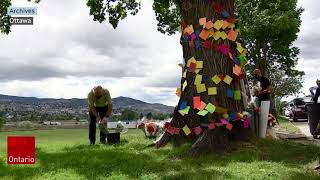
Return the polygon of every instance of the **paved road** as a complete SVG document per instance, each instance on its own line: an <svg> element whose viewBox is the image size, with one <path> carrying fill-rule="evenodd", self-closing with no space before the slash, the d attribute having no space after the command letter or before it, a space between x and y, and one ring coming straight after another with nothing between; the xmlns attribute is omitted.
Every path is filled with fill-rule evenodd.
<svg viewBox="0 0 320 180"><path fill-rule="evenodd" d="M307 121L301 121L297 122L292 122L295 126L299 128L302 133L306 135L308 139L313 141L317 144L320 144L320 140L318 139L314 140L310 132L309 126Z"/></svg>

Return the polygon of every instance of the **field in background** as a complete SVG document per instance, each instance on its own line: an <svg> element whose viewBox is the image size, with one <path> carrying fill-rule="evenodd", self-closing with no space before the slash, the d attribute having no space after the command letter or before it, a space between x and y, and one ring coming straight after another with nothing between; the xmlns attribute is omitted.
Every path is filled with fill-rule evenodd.
<svg viewBox="0 0 320 180"><path fill-rule="evenodd" d="M237 150L231 154L208 155L193 159L185 157L179 159L176 155L180 154L190 148L190 144L177 148L169 146L159 150L145 147L153 141L145 139L142 132L138 130L131 130L127 133L122 135L121 144L116 146L104 145L88 146L87 134L87 130L83 129L68 130L64 129L59 129L55 130L24 131L16 132L0 132L0 179L97 179L197 179L310 179L319 179L320 175L311 170L316 161L320 156L320 151L319 147L301 145L283 141L267 140L252 140L246 143L239 143ZM36 162L35 166L25 165L19 166L13 165L9 167L6 163L6 135L32 135L36 136L37 149Z"/></svg>

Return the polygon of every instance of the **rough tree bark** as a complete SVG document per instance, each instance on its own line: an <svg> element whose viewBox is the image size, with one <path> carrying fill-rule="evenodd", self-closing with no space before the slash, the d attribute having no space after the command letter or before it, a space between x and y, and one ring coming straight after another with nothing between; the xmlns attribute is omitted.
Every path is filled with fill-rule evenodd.
<svg viewBox="0 0 320 180"><path fill-rule="evenodd" d="M188 72L186 78L188 85L182 93L178 105L183 101L187 101L190 106L189 114L184 116L180 115L177 109L174 111L174 115L171 123L173 127L180 128L186 125L191 128L199 126L205 122L215 122L221 119L221 114L213 113L214 114L209 114L204 117L197 115L197 110L192 109L193 99L194 96L201 96L201 99L207 103L217 103L222 107L227 108L228 112L241 112L245 109L242 101L236 101L227 97L226 94L228 88L235 89L240 89L240 81L235 78L233 74L233 70L234 62L229 57L222 54L211 49L199 48L201 49L191 48L186 44L182 44L184 61L186 65L188 60L192 57L199 61L203 61L203 74L207 75L210 78L217 74L222 74L229 75L234 78L230 86L225 83L220 83L217 85L211 80L206 83L206 87L217 87L218 96L208 96L207 92L198 94L196 88L193 84L196 76L195 73ZM242 121L233 122L234 127L231 132L224 127L216 128L212 130L205 129L199 136L187 137L182 130L179 135L172 135L166 132L162 135L156 143L156 147L160 148L171 142L178 145L186 141L195 140L195 141L189 153L192 155L196 155L201 153L216 152L224 152L232 150L230 140L237 138L243 139L245 135ZM192 24L195 30L201 30L202 28L199 24L199 18L205 17L212 20L214 22L221 19L221 16L213 12L212 5L205 1L201 0L183 0L181 6L181 13L182 17L189 25ZM234 0L212 0L212 3L218 2L222 4L225 10L229 12L231 16L234 16ZM210 40L214 41L215 44L221 44L226 43L231 47L231 51L235 53L236 49L234 45L235 43L228 40L229 39L224 40L220 39L216 42L212 37ZM181 77L181 89L185 78Z"/></svg>

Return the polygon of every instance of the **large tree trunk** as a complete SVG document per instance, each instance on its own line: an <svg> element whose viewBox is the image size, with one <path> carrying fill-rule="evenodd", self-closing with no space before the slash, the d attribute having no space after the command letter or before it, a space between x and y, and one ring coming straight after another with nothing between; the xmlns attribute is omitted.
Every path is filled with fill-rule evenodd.
<svg viewBox="0 0 320 180"><path fill-rule="evenodd" d="M228 130L224 125L210 130L204 125L213 122L218 122L223 115L218 113L209 114L203 117L197 114L199 110L193 108L193 96L201 96L201 100L207 103L211 103L227 109L228 113L237 112L241 112L245 109L242 100L234 101L236 100L227 97L227 89L240 90L240 81L233 73L233 68L235 64L229 57L211 49L202 48L198 49L189 47L188 43L182 43L184 61L186 66L188 60L193 57L198 61L203 61L202 75L206 75L209 79L206 83L206 87L217 87L217 96L209 96L207 92L197 93L196 87L194 84L196 73L187 72L187 76L181 79L181 89L185 80L187 80L188 85L182 93L178 105L175 110L173 118L171 122L172 126L178 128L182 128L186 125L190 128L201 126L203 130L201 134L199 135L186 136L184 132L180 131L179 135L172 135L167 132L164 133L156 143L157 148L165 146L168 142L172 142L178 145L186 141L193 140L195 142L190 151L190 155L196 155L200 153L217 152L215 151L224 152L232 150L230 140L235 139L244 139L246 136L242 121L232 121L233 127L232 131ZM214 12L212 7L215 2L221 3L225 10L229 12L231 16L234 16L234 4L233 0L214 0L208 2L201 0L183 0L181 6L181 11L182 17L189 25L192 24L195 31L204 29L199 24L199 18L206 17L207 21L211 19L213 23L217 20L222 20L221 15ZM229 85L222 81L218 84L215 84L210 78L218 74L230 75L233 79L232 83ZM227 39L225 40L220 39L216 41L212 38L208 39L216 44L221 44L226 43L231 48L232 53L236 54L236 48L235 43ZM184 101L187 101L190 108L188 115L182 116L178 111L179 105Z"/></svg>

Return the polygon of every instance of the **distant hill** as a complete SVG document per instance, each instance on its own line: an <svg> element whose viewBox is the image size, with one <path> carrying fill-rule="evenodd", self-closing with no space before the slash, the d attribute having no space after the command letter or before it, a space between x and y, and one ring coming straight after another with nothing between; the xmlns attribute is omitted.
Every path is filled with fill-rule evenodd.
<svg viewBox="0 0 320 180"><path fill-rule="evenodd" d="M0 103L3 104L9 103L10 104L18 104L32 106L40 106L44 105L54 109L62 109L69 108L76 110L87 107L87 99L79 99L75 98L71 99L58 99L46 98L24 97L15 96L1 95L0 93ZM134 110L141 112L145 114L149 112L166 113L173 113L174 107L161 104L157 103L152 104L148 103L128 97L124 97L120 96L112 99L113 103L113 108L115 112L120 112L126 108Z"/></svg>

